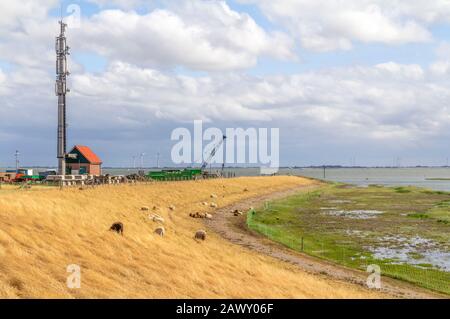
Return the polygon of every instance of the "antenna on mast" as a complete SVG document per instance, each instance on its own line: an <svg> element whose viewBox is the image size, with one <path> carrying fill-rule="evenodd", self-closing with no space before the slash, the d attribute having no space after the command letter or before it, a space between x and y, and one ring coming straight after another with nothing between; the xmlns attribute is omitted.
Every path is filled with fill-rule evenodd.
<svg viewBox="0 0 450 319"><path fill-rule="evenodd" d="M67 45L66 35L65 34L67 26L63 21L62 14L62 5L61 8L61 20L59 21L60 27L60 33L56 40L56 75L57 75L56 79L55 92L58 97L58 119L57 142L57 147L58 169L59 175L66 175L66 163L67 141L67 136L66 131L67 127L66 118L66 94L71 91L67 87L67 78L70 74L67 67L67 56L70 55L69 51L70 49Z"/></svg>

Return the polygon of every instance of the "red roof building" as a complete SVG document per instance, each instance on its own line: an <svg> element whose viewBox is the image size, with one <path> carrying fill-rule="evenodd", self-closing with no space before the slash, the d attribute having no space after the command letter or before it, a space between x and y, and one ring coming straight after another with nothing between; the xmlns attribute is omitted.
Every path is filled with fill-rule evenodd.
<svg viewBox="0 0 450 319"><path fill-rule="evenodd" d="M87 146L76 145L69 153L67 156L66 161L67 174L72 175L83 175L85 174L96 175L98 176L102 174L102 168L101 170L102 163L101 159Z"/></svg>

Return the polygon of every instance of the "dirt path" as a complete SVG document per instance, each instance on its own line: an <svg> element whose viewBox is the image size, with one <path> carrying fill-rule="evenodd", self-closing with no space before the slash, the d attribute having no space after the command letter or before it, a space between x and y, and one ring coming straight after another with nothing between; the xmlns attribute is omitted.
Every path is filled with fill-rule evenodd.
<svg viewBox="0 0 450 319"><path fill-rule="evenodd" d="M270 256L295 265L299 267L306 272L366 287L367 273L357 270L348 268L317 258L304 254L293 251L258 234L248 229L246 225L246 216L235 217L230 211L239 210L246 211L252 206L256 207L265 201L278 199L301 192L312 190L319 186L303 186L292 189L249 199L215 211L214 219L205 221L206 225L221 236L231 242L266 255ZM386 293L386 298L442 298L443 296L398 280L386 277L382 277L382 287L381 292Z"/></svg>

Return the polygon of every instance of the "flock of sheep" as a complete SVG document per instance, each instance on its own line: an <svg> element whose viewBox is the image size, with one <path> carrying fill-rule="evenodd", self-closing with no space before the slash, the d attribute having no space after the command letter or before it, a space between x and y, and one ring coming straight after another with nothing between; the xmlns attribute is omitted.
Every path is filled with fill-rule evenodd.
<svg viewBox="0 0 450 319"><path fill-rule="evenodd" d="M120 222L115 222L110 228L110 230L119 234L123 236L124 229L124 225ZM195 213L191 213L189 216L193 218L206 219L211 219L214 217L208 213L201 213L197 212ZM154 213L154 214L149 215L149 219L156 223L162 224L166 223L165 222L164 218L159 215ZM205 230L199 230L194 234L194 239L197 240L205 241L207 234ZM160 226L155 229L154 233L164 238L166 232L164 226ZM216 208L219 206L213 202L209 203L204 201L202 204L204 206L208 206L212 208ZM231 212L236 216L240 216L244 214L243 211L235 210ZM150 211L150 207L145 206L140 209L143 211ZM175 211L175 206L172 205L168 207L170 211ZM218 195L210 194L211 199L216 199ZM159 210L157 206L153 207L153 211ZM243 191L248 193L248 188Z"/></svg>

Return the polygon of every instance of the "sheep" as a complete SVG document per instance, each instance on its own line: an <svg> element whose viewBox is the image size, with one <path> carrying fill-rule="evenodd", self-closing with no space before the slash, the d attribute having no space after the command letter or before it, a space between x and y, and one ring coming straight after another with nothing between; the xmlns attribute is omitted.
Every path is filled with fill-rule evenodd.
<svg viewBox="0 0 450 319"><path fill-rule="evenodd" d="M158 223L163 223L165 222L164 218L158 215L154 214L155 215L149 215L149 220L150 218L153 222Z"/></svg>
<svg viewBox="0 0 450 319"><path fill-rule="evenodd" d="M200 240L205 241L206 239L207 234L205 230L198 230L195 234L195 238L196 240Z"/></svg>
<svg viewBox="0 0 450 319"><path fill-rule="evenodd" d="M159 227L153 232L156 234L162 237L164 237L165 233L165 228L163 227Z"/></svg>
<svg viewBox="0 0 450 319"><path fill-rule="evenodd" d="M249 190L250 189L246 188L245 187L244 192L249 192Z"/></svg>
<svg viewBox="0 0 450 319"><path fill-rule="evenodd" d="M208 202L202 202L203 207L204 206L208 206Z"/></svg>
<svg viewBox="0 0 450 319"><path fill-rule="evenodd" d="M218 196L216 194L212 194L209 196L213 199L217 198Z"/></svg>
<svg viewBox="0 0 450 319"><path fill-rule="evenodd" d="M215 203L211 203L210 206L212 208L216 208L219 206Z"/></svg>
<svg viewBox="0 0 450 319"><path fill-rule="evenodd" d="M110 231L113 231L123 236L124 227L123 223L119 222L114 223L110 228Z"/></svg>
<svg viewBox="0 0 450 319"><path fill-rule="evenodd" d="M243 215L243 212L236 209L233 213L235 217L236 216L240 216Z"/></svg>
<svg viewBox="0 0 450 319"><path fill-rule="evenodd" d="M175 210L175 206L171 205L170 207L169 205L169 209L172 211L173 211Z"/></svg>
<svg viewBox="0 0 450 319"><path fill-rule="evenodd" d="M191 213L189 216L193 218L210 219L214 218L213 217L211 214L205 213L201 213L197 212L195 213Z"/></svg>
<svg viewBox="0 0 450 319"><path fill-rule="evenodd" d="M149 211L150 210L149 207L145 206L144 206L140 209L143 211Z"/></svg>

